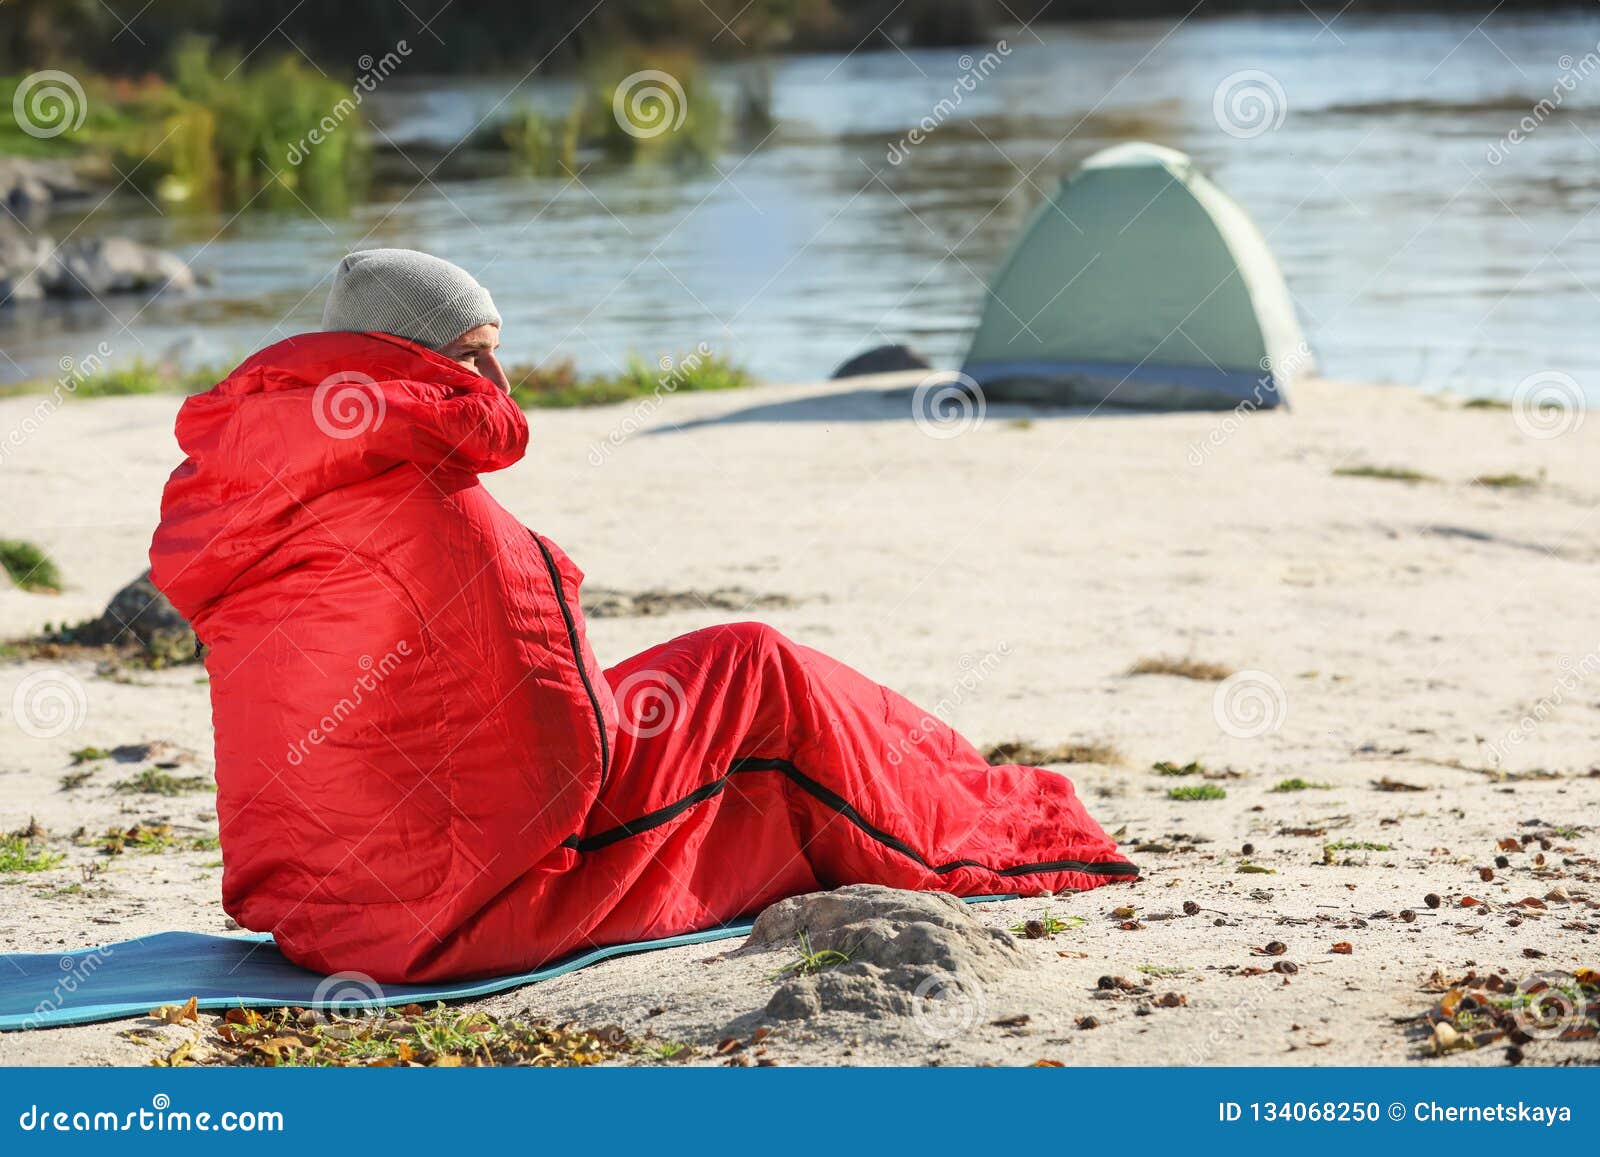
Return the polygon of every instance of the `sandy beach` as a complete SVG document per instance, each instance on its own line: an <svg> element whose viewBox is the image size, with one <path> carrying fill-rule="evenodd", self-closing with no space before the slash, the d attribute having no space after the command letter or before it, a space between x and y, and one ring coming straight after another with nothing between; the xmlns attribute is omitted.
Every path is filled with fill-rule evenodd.
<svg viewBox="0 0 1600 1157"><path fill-rule="evenodd" d="M1509 412L1394 388L1315 380L1297 389L1291 412L1090 415L990 404L981 420L934 427L913 418L912 377L663 397L649 404L534 412L529 457L487 482L508 509L567 548L596 588L724 593L713 608L591 619L590 640L605 664L705 624L758 617L933 708L978 743L1105 744L1101 762L1062 767L1145 876L1091 893L981 905L977 918L998 929L1048 914L1085 923L1020 945L1029 963L984 986L972 1023L941 1037L911 1021L836 1014L779 1025L763 1045L777 1064L1403 1064L1427 1055L1408 1019L1436 1000L1429 978L1600 966L1600 608L1584 596L1600 573L1600 421L1545 437ZM0 951L49 952L173 929L226 933L217 850L192 847L217 831L209 793L164 796L116 790L148 763L73 765L73 750L163 741L194 755L179 775L210 776L209 700L201 667L98 673L93 659L0 660L0 829L44 828L59 867L0 878ZM0 589L0 638L92 616L143 569L164 479L180 458L172 433L176 396L73 400L47 416L6 458L7 536L36 541L57 561L68 588L56 596ZM694 1047L689 1063L718 1064L717 1041L753 1032L774 986L772 954L735 955L737 940L623 959L481 1002L487 1010L623 1027ZM130 1039L128 1022L0 1036L0 1064L148 1064L189 1030L162 1027ZM16 719L18 686L43 677L83 689L75 727L41 738ZM175 847L106 857L80 837L142 822L173 825ZM1156 657L1221 665L1233 682L1128 672ZM1526 1063L1600 1062L1592 1042L1533 1041ZM22 428L40 399L0 398L0 431ZM1502 1047L1427 1062L1502 1065ZM1420 482L1337 472L1366 467L1418 472ZM1173 800L1170 788L1218 787L1226 798Z"/></svg>

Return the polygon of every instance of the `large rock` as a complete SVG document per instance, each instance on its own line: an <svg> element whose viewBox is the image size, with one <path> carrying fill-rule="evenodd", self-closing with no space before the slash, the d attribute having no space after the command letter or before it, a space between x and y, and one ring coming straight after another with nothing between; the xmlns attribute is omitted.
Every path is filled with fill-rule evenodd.
<svg viewBox="0 0 1600 1157"><path fill-rule="evenodd" d="M865 351L849 359L838 367L831 376L834 380L886 373L930 369L930 363L920 354L903 344L886 344Z"/></svg>
<svg viewBox="0 0 1600 1157"><path fill-rule="evenodd" d="M0 156L0 203L17 218L40 214L57 202L88 196L89 190L65 162Z"/></svg>
<svg viewBox="0 0 1600 1157"><path fill-rule="evenodd" d="M188 265L173 254L126 239L126 238L71 239L56 248L45 288L49 292L64 296L99 296L111 293L173 289L185 292L195 289L196 279Z"/></svg>
<svg viewBox="0 0 1600 1157"><path fill-rule="evenodd" d="M191 661L195 656L195 636L188 622L153 584L148 571L117 592L101 616L71 628L69 641L93 646L137 642L153 658L168 663Z"/></svg>
<svg viewBox="0 0 1600 1157"><path fill-rule="evenodd" d="M837 890L790 898L769 907L759 916L742 952L798 951L803 937L812 954L837 953L847 962L819 961L821 968L809 974L796 974L781 982L766 1006L767 1015L776 1019L805 1019L827 1012L848 1012L874 1019L913 1015L932 1035L944 1035L937 1026L961 1025L981 1014L984 985L1028 961L1009 934L985 927L959 899L945 893L915 893L874 885L851 885Z"/></svg>
<svg viewBox="0 0 1600 1157"><path fill-rule="evenodd" d="M48 238L33 238L24 236L12 229L0 229L0 302L36 300L44 296L46 282L54 270L53 257L54 247Z"/></svg>

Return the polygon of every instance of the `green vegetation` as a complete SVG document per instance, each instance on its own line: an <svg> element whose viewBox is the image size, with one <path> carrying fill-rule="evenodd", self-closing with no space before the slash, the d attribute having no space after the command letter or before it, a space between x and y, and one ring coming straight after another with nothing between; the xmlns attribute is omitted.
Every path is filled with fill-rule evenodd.
<svg viewBox="0 0 1600 1157"><path fill-rule="evenodd" d="M1337 477L1349 477L1417 483L1438 481L1435 477L1409 468L1399 467L1357 466L1355 467L1341 467L1334 470L1333 475Z"/></svg>
<svg viewBox="0 0 1600 1157"><path fill-rule="evenodd" d="M1356 859L1350 856L1340 857L1338 853L1347 852L1392 851L1391 845L1366 841L1342 839L1324 843L1322 851L1322 863L1326 865L1340 865L1358 863Z"/></svg>
<svg viewBox="0 0 1600 1157"><path fill-rule="evenodd" d="M1275 793L1288 793L1309 790L1331 790L1332 784L1309 781L1296 777L1282 780L1269 790Z"/></svg>
<svg viewBox="0 0 1600 1157"><path fill-rule="evenodd" d="M786 979L792 976L810 975L850 962L850 957L845 953L831 949L815 950L808 931L801 931L798 938L798 957L774 971L770 979Z"/></svg>
<svg viewBox="0 0 1600 1157"><path fill-rule="evenodd" d="M697 60L687 53L633 50L608 56L586 70L581 120L584 143L594 143L613 159L660 160L697 165L708 163L717 153L723 129L724 116L721 104L711 89Z"/></svg>
<svg viewBox="0 0 1600 1157"><path fill-rule="evenodd" d="M501 1020L485 1012L449 1008L441 1003L427 1009L414 1004L395 1009L378 1009L322 1018L308 1015L302 1008L232 1009L215 1022L203 1043L197 1033L157 1062L158 1066L229 1065L280 1067L363 1067L418 1066L445 1067L516 1065L555 1067L594 1065L631 1053L663 1058L676 1055L684 1047L633 1041L616 1025L592 1031L540 1021ZM156 1008L151 1015L169 1024L201 1023L193 999L187 1005Z"/></svg>
<svg viewBox="0 0 1600 1157"><path fill-rule="evenodd" d="M175 836L170 825L141 822L129 828L111 828L103 834L85 841L105 855L120 855L130 851L148 854L157 854L172 851L192 851L215 850L221 845L218 836L212 835L182 838Z"/></svg>
<svg viewBox="0 0 1600 1157"><path fill-rule="evenodd" d="M536 366L514 366L507 369L513 399L524 408L567 408L615 403L653 395L739 388L753 384L755 379L743 368L714 353L694 352L665 362L665 367L650 364L637 357L632 357L621 373L581 378L573 361L563 360Z"/></svg>
<svg viewBox="0 0 1600 1157"><path fill-rule="evenodd" d="M1152 765L1152 769L1161 775L1171 777L1181 777L1205 773L1205 766L1198 761L1191 761L1184 765L1177 765L1171 761L1160 761Z"/></svg>
<svg viewBox="0 0 1600 1157"><path fill-rule="evenodd" d="M1169 799L1180 801L1196 801L1217 800L1225 798L1227 793L1224 789L1213 784L1201 784L1175 787L1168 790L1167 795Z"/></svg>
<svg viewBox="0 0 1600 1157"><path fill-rule="evenodd" d="M0 874L30 873L49 870L59 865L64 860L64 855L46 850L42 838L25 832L19 832L0 837Z"/></svg>
<svg viewBox="0 0 1600 1157"><path fill-rule="evenodd" d="M132 778L117 783L113 790L125 794L150 794L168 796L215 790L214 783L203 776L177 776L157 768L148 768Z"/></svg>
<svg viewBox="0 0 1600 1157"><path fill-rule="evenodd" d="M1226 679L1234 673L1233 669L1222 665L1189 658L1159 656L1140 659L1127 670L1127 675L1170 675L1200 681L1220 681Z"/></svg>
<svg viewBox="0 0 1600 1157"><path fill-rule="evenodd" d="M578 113L581 106L575 103L572 113L561 119L549 117L530 107L519 108L484 140L485 146L502 148L510 153L517 170L536 176L572 176L578 172L577 155L582 125Z"/></svg>
<svg viewBox="0 0 1600 1157"><path fill-rule="evenodd" d="M73 396L88 398L153 394L174 392L192 394L208 390L226 375L231 366L203 365L188 368L136 358L125 364L104 369L81 379L72 390Z"/></svg>
<svg viewBox="0 0 1600 1157"><path fill-rule="evenodd" d="M25 540L0 539L0 565L15 586L27 591L38 593L58 593L62 588L61 576L54 563L41 548Z"/></svg>
<svg viewBox="0 0 1600 1157"><path fill-rule="evenodd" d="M741 388L755 384L755 378L744 368L713 352L693 351L678 358L663 358L654 365L635 355L621 372L583 377L569 358L544 364L506 367L513 398L524 408L566 408L608 404L656 395ZM226 375L230 367L218 365L186 367L135 360L82 378L71 395L87 398L164 393L191 394L207 390ZM0 396L46 390L55 383L43 380L0 387ZM0 544L0 560L4 559L4 544Z"/></svg>
<svg viewBox="0 0 1600 1157"><path fill-rule="evenodd" d="M27 134L17 117L0 120L0 153L78 160L161 201L209 207L260 204L287 209L299 204L321 209L341 207L365 174L366 146L361 113L348 84L332 80L290 54L257 66L232 55L216 55L198 38L181 44L174 54L170 80L150 76L134 82L77 74L83 97L68 92L50 114L67 118L65 132L42 138ZM24 77L0 77L0 100L9 108Z"/></svg>
<svg viewBox="0 0 1600 1157"><path fill-rule="evenodd" d="M1543 482L1541 478L1532 477L1513 472L1480 475L1472 479L1472 484L1491 489L1528 489L1537 487Z"/></svg>
<svg viewBox="0 0 1600 1157"><path fill-rule="evenodd" d="M993 745L984 752L988 764L997 766L1015 764L1030 766L1043 766L1051 764L1096 764L1106 766L1120 765L1125 758L1114 745L1097 742L1076 742L1053 745L1042 745L1023 740L1016 740Z"/></svg>
<svg viewBox="0 0 1600 1157"><path fill-rule="evenodd" d="M1512 407L1508 402L1496 399L1479 397L1470 399L1463 403L1462 408L1468 410L1492 410L1499 411L1508 410Z"/></svg>
<svg viewBox="0 0 1600 1157"><path fill-rule="evenodd" d="M1038 919L1020 921L1010 926L1010 931L1017 936L1030 939L1039 939L1050 938L1057 934L1088 923L1083 917L1073 916L1063 919L1051 914L1046 914Z"/></svg>
<svg viewBox="0 0 1600 1157"><path fill-rule="evenodd" d="M579 173L579 152L597 153L614 162L668 163L682 167L705 167L721 149L726 124L721 102L706 80L699 59L681 51L635 49L611 53L590 63L583 71L580 86L567 113L558 117L524 104L502 122L477 134L476 146L509 153L515 169L536 176L571 177ZM746 85L736 110L738 135L746 137L759 128L759 119L770 114Z"/></svg>
<svg viewBox="0 0 1600 1157"><path fill-rule="evenodd" d="M65 393L66 397L91 398L170 393L194 394L208 390L226 375L231 366L205 365L186 367L134 359L124 364L111 366L77 380ZM54 379L37 379L32 381L0 384L0 397L54 391L61 385Z"/></svg>
<svg viewBox="0 0 1600 1157"><path fill-rule="evenodd" d="M71 757L74 766L87 762L100 761L111 758L111 751L102 748L90 746L73 751Z"/></svg>

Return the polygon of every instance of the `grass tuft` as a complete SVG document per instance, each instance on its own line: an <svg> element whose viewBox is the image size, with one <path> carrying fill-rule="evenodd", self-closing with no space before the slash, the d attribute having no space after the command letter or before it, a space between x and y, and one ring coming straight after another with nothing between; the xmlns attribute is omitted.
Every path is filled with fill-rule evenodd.
<svg viewBox="0 0 1600 1157"><path fill-rule="evenodd" d="M177 776L157 768L149 768L132 777L114 785L114 791L125 794L142 794L170 796L215 790L215 785L210 779L199 776Z"/></svg>
<svg viewBox="0 0 1600 1157"><path fill-rule="evenodd" d="M742 367L715 353L697 351L669 361L665 367L632 356L624 370L616 374L581 377L570 358L534 365L519 365L508 368L512 397L523 409L548 408L568 408L610 404L653 396L742 388L754 384L755 379Z"/></svg>
<svg viewBox="0 0 1600 1157"><path fill-rule="evenodd" d="M1168 790L1167 795L1169 799L1179 801L1200 801L1217 800L1226 798L1226 790L1213 784L1201 784L1175 787Z"/></svg>
<svg viewBox="0 0 1600 1157"><path fill-rule="evenodd" d="M46 851L42 840L23 833L15 833L0 837L0 874L29 873L49 870L59 865L65 858L63 854Z"/></svg>
<svg viewBox="0 0 1600 1157"><path fill-rule="evenodd" d="M1436 478L1426 473L1403 467L1365 466L1336 468L1333 472L1334 477L1351 477L1404 482L1409 483L1436 482Z"/></svg>
<svg viewBox="0 0 1600 1157"><path fill-rule="evenodd" d="M815 950L808 931L801 931L798 938L798 958L780 967L771 974L770 979L786 979L790 977L812 975L850 962L850 957L845 953L831 949Z"/></svg>
<svg viewBox="0 0 1600 1157"><path fill-rule="evenodd" d="M59 593L62 588L62 580L56 565L41 548L25 540L0 539L0 564L14 585L23 590L38 593Z"/></svg>
<svg viewBox="0 0 1600 1157"><path fill-rule="evenodd" d="M1087 924L1086 918L1073 916L1063 919L1051 914L1046 914L1040 918L1020 921L1010 926L1011 933L1019 937L1030 939L1042 939L1051 938L1056 934Z"/></svg>
<svg viewBox="0 0 1600 1157"><path fill-rule="evenodd" d="M1127 675L1170 675L1200 681L1222 681L1235 673L1233 669L1222 665L1185 657L1159 656L1140 659L1127 670Z"/></svg>
<svg viewBox="0 0 1600 1157"><path fill-rule="evenodd" d="M1115 767L1125 762L1122 754L1114 745L1098 742L1074 742L1045 746L1022 739L996 744L987 749L984 754L988 763L996 766L1007 765L1044 766L1050 764L1095 764Z"/></svg>
<svg viewBox="0 0 1600 1157"><path fill-rule="evenodd" d="M474 1067L510 1065L561 1067L596 1065L632 1053L667 1060L685 1047L631 1040L618 1025L591 1030L539 1021L502 1020L484 1012L450 1008L441 1003L428 1010L416 1004L346 1016L318 1014L302 1008L232 1009L212 1025L211 1034L197 1033L156 1063L163 1066L228 1065L279 1067ZM201 1022L193 1003L156 1009L151 1014L171 1023Z"/></svg>
<svg viewBox="0 0 1600 1157"><path fill-rule="evenodd" d="M1309 790L1331 790L1332 785L1327 783L1308 781L1301 778L1295 777L1282 780L1269 790L1274 793L1288 793Z"/></svg>
<svg viewBox="0 0 1600 1157"><path fill-rule="evenodd" d="M1541 485L1543 479L1512 472L1480 475L1472 479L1472 484L1490 489L1532 489Z"/></svg>

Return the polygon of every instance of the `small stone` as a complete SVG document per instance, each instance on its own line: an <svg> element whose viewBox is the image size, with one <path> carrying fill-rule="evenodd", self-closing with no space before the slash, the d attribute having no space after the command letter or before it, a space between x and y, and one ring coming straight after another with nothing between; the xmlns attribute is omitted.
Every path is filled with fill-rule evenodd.
<svg viewBox="0 0 1600 1157"><path fill-rule="evenodd" d="M1437 909L1441 907L1442 903L1441 897L1436 893L1430 893L1425 896L1424 902L1429 909Z"/></svg>

